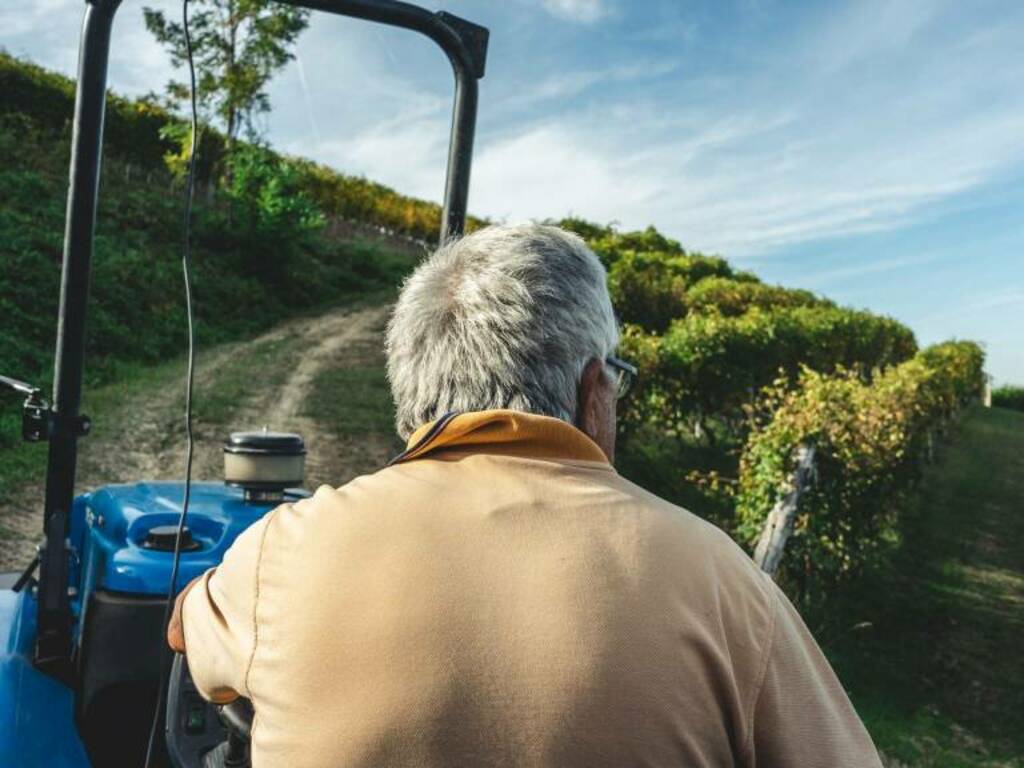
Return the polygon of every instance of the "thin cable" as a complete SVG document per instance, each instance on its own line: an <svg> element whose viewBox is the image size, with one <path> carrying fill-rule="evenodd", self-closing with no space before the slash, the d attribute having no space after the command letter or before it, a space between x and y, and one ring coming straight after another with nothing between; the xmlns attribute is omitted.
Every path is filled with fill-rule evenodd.
<svg viewBox="0 0 1024 768"><path fill-rule="evenodd" d="M196 78L188 14L188 0L182 0L183 31L185 36L190 85L191 128L190 149L185 195L184 228L184 247L182 259L182 266L185 289L188 341L188 355L186 379L185 414L186 451L184 499L178 522L166 603L162 625L158 691L155 710L148 741L145 768L150 768L162 712L166 686L166 678L163 672L169 647L163 640L171 617L176 594L176 585L180 562L183 532L185 527L190 499L194 446L192 423L192 404L195 364L195 337L191 266L191 224L198 136L198 122L196 92Z"/></svg>

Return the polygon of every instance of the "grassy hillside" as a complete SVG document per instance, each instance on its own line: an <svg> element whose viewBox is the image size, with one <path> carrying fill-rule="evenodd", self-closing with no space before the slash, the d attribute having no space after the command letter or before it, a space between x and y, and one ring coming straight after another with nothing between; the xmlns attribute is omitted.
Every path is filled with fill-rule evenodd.
<svg viewBox="0 0 1024 768"><path fill-rule="evenodd" d="M426 241L435 241L440 225L440 209L437 204L403 195L388 187L363 177L349 175L301 158L293 160L306 191L328 215L352 221L369 222L393 232ZM150 182L154 173L163 172L166 158L177 159L178 168L183 154L184 122L150 99L129 100L110 92L107 102L105 129L105 156L135 166ZM74 83L71 79L10 55L0 49L0 113L25 115L35 124L68 136L73 115ZM224 140L216 131L204 129L197 165L200 182L212 181L223 170ZM483 220L469 215L466 227L472 229L482 224Z"/></svg>
<svg viewBox="0 0 1024 768"><path fill-rule="evenodd" d="M86 378L89 386L131 378L142 367L180 356L185 348L184 302L180 263L182 244L182 190L167 169L162 154L170 148L158 133L169 117L147 106L112 97L107 121L109 138L104 158L87 327ZM68 80L0 54L0 246L0 372L48 387L52 371L66 198L72 90ZM415 263L420 247L397 248L350 236L333 236L338 229L329 216L319 228L277 242L255 226L235 200L207 184L200 188L195 221L195 293L200 343L204 345L250 336L292 315L313 312L371 290L393 285ZM20 444L18 396L0 393L0 499L17 480L40 468L41 450ZM255 172L238 179L256 184L267 183ZM277 173L274 166L256 168L257 172Z"/></svg>

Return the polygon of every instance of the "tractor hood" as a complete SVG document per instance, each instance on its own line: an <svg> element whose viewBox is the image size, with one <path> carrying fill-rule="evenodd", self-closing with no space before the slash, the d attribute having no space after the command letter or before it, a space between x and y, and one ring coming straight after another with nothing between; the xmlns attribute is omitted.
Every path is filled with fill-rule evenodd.
<svg viewBox="0 0 1024 768"><path fill-rule="evenodd" d="M77 498L72 517L72 543L79 555L77 568L72 568L71 583L79 585L78 595L86 596L96 589L140 595L166 595L172 566L174 535L184 495L184 484L143 482L134 484L108 486ZM206 570L220 563L225 552L239 534L269 511L273 505L245 502L242 490L219 483L193 483L186 525L188 529L181 557L177 587L181 587Z"/></svg>

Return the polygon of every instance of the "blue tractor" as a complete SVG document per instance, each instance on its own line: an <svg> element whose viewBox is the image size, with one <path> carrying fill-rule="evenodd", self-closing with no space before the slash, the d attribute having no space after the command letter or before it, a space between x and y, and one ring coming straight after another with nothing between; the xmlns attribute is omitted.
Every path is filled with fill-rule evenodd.
<svg viewBox="0 0 1024 768"><path fill-rule="evenodd" d="M280 501L301 493L303 446L300 436L260 432L233 433L225 446L225 483L135 483L102 487L74 496L77 442L89 433L90 421L80 410L88 288L102 150L107 70L112 24L121 0L88 0L80 45L52 403L36 387L2 376L0 384L24 393L23 434L27 441L48 441L42 544L34 561L21 572L0 574L0 766L141 766L145 764L179 766L245 765L251 710L243 700L219 709L200 698L190 680L185 660L167 652L164 636L168 597L205 570L218 564L236 537ZM488 30L455 16L391 0L283 0L293 5L413 30L433 39L448 57L455 77L454 105L441 230L441 239L461 234L464 228L479 80L484 75Z"/></svg>

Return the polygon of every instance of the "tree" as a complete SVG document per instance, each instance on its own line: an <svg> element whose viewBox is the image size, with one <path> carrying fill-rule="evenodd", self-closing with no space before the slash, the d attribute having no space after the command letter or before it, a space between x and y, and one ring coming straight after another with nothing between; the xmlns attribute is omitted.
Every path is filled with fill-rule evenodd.
<svg viewBox="0 0 1024 768"><path fill-rule="evenodd" d="M196 99L203 113L221 121L229 153L242 127L255 136L253 117L271 109L265 88L271 77L295 56L291 50L298 36L308 25L309 11L264 0L188 0L197 10L190 13L189 23L197 75ZM178 68L187 63L187 48L182 23L168 21L160 10L144 8L146 28L170 51L173 67ZM167 90L172 102L179 105L189 100L188 84L170 81Z"/></svg>

